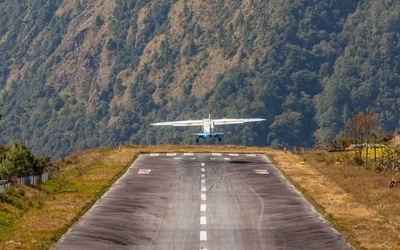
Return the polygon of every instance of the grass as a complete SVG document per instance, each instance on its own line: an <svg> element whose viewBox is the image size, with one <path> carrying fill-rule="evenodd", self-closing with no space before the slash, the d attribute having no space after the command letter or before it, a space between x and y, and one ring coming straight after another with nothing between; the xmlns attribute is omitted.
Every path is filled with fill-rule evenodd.
<svg viewBox="0 0 400 250"><path fill-rule="evenodd" d="M297 156L299 161L306 161L304 165L294 161L293 155L289 157L281 154L276 154L278 159L278 166L285 174L303 193L314 205L320 213L324 215L330 222L334 226L350 241L352 245L358 249L400 249L400 205L398 201L400 197L399 189L388 189L390 177L376 173L372 167L366 168L349 164L354 152L339 154L313 153ZM292 159L290 164L282 164L286 158ZM335 164L338 158L342 160L339 165Z"/></svg>
<svg viewBox="0 0 400 250"><path fill-rule="evenodd" d="M333 154L306 154L301 156L267 148L260 148L237 146L181 146L159 145L146 147L142 146L126 146L118 148L99 148L83 152L79 152L65 159L61 166L62 171L60 175L38 187L22 187L0 195L0 249L47 249L53 245L94 203L125 171L138 155L145 152L158 152L162 153L175 152L191 152L195 153L208 152L260 153L268 155L282 172L303 194L330 223L357 249L400 249L400 221L399 188L390 190L387 186L390 177L379 174L370 169L350 165L351 155ZM343 162L339 165L334 164L339 158Z"/></svg>

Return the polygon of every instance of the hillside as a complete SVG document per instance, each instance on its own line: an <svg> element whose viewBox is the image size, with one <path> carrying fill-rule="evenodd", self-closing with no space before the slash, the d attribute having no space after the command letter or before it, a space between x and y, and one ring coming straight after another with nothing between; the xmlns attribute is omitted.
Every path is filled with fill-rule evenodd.
<svg viewBox="0 0 400 250"><path fill-rule="evenodd" d="M235 135L224 138L226 143L250 145L271 145L275 147L302 145L312 146L316 139L327 142L339 136L350 117L362 110L378 115L378 131L393 131L398 128L399 112L399 50L400 4L396 1L311 1L301 0L290 2L275 0L176 1L170 0L149 1L105 0L101 1L61 0L49 1L33 0L13 2L0 0L0 83L3 118L0 122L2 133L0 144L9 144L14 140L26 142L35 152L55 157L99 145L144 144L174 143L179 144L195 143L190 136L191 129L155 128L148 126L150 122L177 119L202 119L210 113L213 117L260 117L268 119L266 123L224 128Z"/></svg>

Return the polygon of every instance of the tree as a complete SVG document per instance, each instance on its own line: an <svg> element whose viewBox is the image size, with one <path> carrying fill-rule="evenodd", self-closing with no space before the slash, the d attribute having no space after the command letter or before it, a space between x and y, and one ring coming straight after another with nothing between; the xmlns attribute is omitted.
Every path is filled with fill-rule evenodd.
<svg viewBox="0 0 400 250"><path fill-rule="evenodd" d="M32 153L25 144L13 143L13 145L9 148L5 154L5 156L0 165L0 172L2 172L6 175L7 179L18 178L16 177L31 175L37 172L41 171L37 160Z"/></svg>
<svg viewBox="0 0 400 250"><path fill-rule="evenodd" d="M389 184L390 188L395 182L394 179L394 175L398 170L398 166L400 158L400 146L391 144L382 149L382 153L380 157L378 157L377 166L377 170L382 171L387 171L391 173L391 180Z"/></svg>
<svg viewBox="0 0 400 250"><path fill-rule="evenodd" d="M359 155L355 159L357 164L361 165L362 163L362 159L361 157L364 140L367 139L367 145L368 143L368 138L370 134L374 128L376 123L376 117L370 114L364 114L363 112L359 112L358 115L352 118L347 125L346 130L346 135L358 142ZM367 155L366 161L368 161L368 152ZM368 145L365 146L368 148Z"/></svg>

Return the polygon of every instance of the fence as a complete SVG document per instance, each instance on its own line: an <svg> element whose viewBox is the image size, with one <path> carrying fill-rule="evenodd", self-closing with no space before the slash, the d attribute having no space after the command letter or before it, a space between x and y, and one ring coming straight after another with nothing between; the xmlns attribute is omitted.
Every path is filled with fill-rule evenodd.
<svg viewBox="0 0 400 250"><path fill-rule="evenodd" d="M57 167L53 170L45 172L40 175L36 175L21 177L11 181L8 181L2 184L0 184L0 193L2 193L6 192L8 188L13 187L18 187L24 185L33 185L43 183L50 179L52 177L59 173L60 171Z"/></svg>

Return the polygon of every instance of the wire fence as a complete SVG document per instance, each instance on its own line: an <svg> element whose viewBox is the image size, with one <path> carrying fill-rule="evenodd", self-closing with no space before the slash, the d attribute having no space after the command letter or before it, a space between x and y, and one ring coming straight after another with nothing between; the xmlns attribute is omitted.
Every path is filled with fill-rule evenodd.
<svg viewBox="0 0 400 250"><path fill-rule="evenodd" d="M4 193L11 187L19 187L23 185L34 185L46 182L47 181L60 172L60 168L56 168L50 171L47 171L39 175L35 175L22 177L9 181L4 182L0 182L0 193Z"/></svg>

